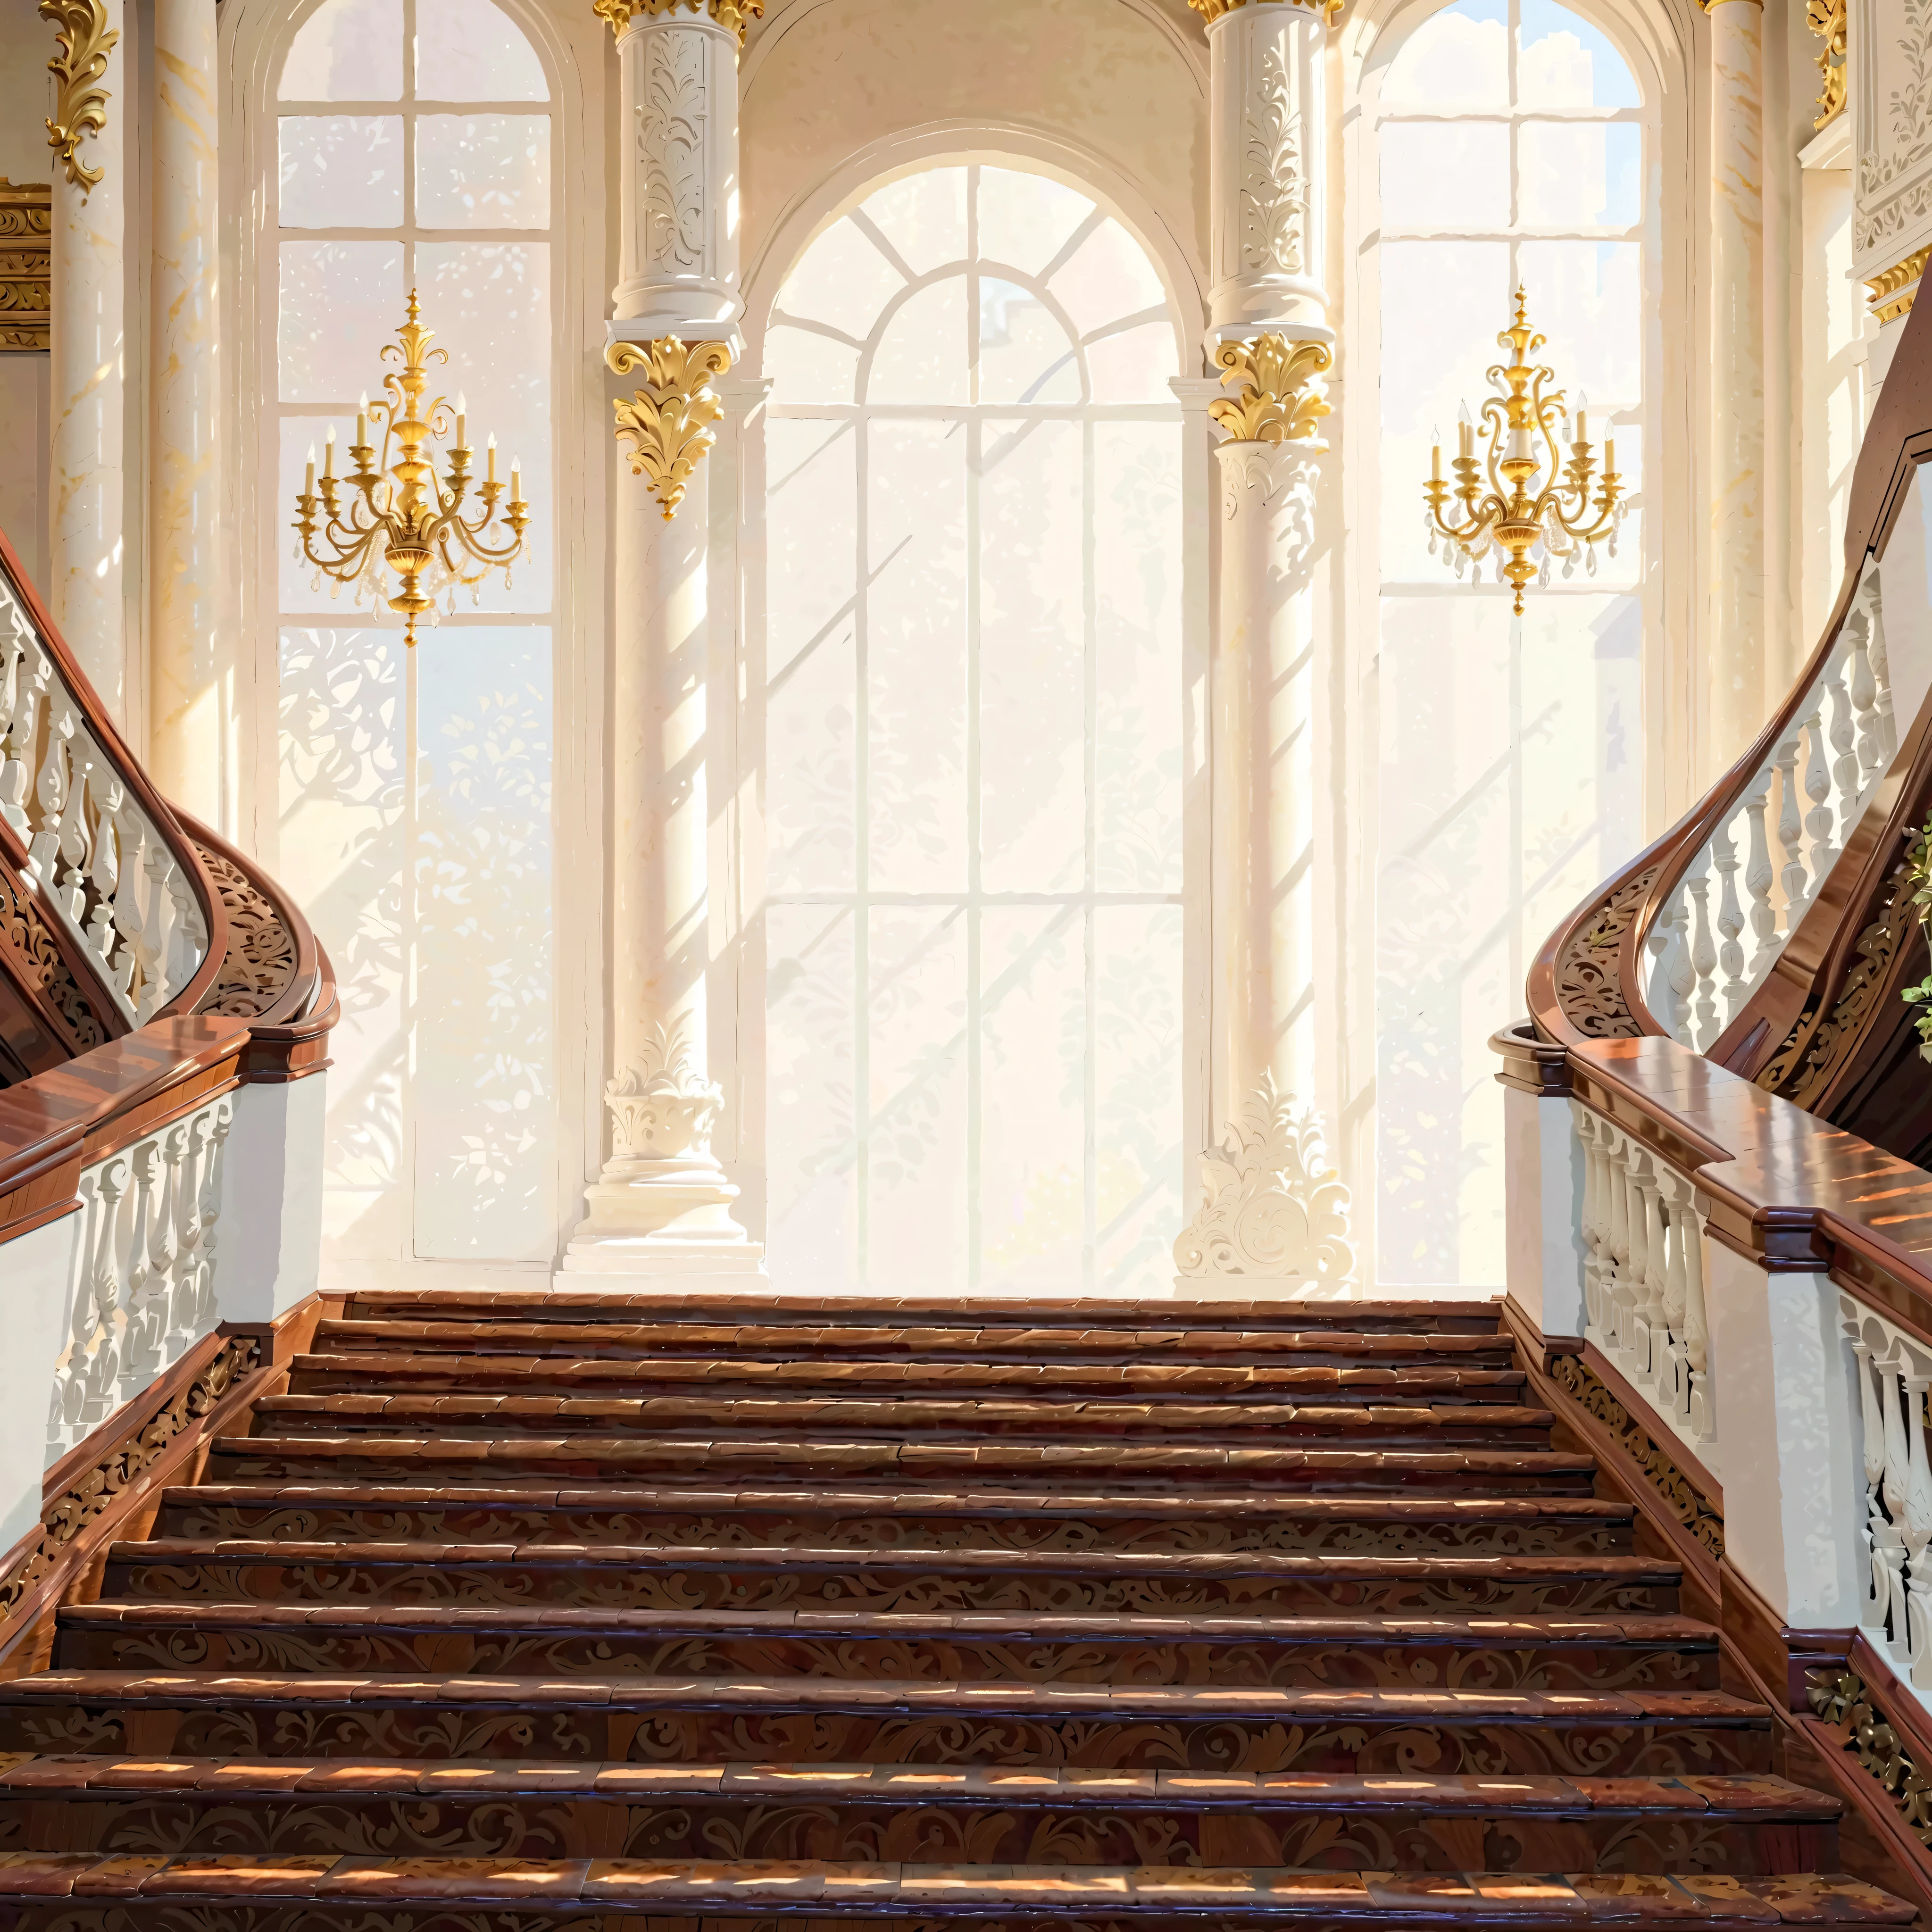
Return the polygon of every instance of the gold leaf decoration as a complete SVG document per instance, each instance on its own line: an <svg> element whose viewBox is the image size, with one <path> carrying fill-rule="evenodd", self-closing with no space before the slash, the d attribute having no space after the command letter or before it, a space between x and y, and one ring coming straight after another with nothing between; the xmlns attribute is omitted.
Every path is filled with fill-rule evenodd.
<svg viewBox="0 0 1932 1932"><path fill-rule="evenodd" d="M106 128L107 92L97 84L106 76L109 56L119 39L118 32L109 29L103 0L40 0L40 16L55 24L61 52L48 65L59 82L55 118L48 120L49 145L58 154L69 181L86 194L102 178L102 170L87 166L76 152L83 135L101 134Z"/></svg>
<svg viewBox="0 0 1932 1932"><path fill-rule="evenodd" d="M1248 3L1250 0L1189 0L1189 3L1210 27L1228 12ZM1331 26L1342 10L1346 0L1280 0L1280 4L1302 5L1306 10L1322 15L1325 21ZM1254 0L1254 4L1262 4L1262 0Z"/></svg>
<svg viewBox="0 0 1932 1932"><path fill-rule="evenodd" d="M1923 1845L1932 1849L1932 1782L1918 1766L1864 1681L1847 1668L1829 1667L1807 1673L1807 1700L1814 1714L1838 1734L1842 1749L1856 1756L1862 1767L1883 1788L1904 1822Z"/></svg>
<svg viewBox="0 0 1932 1932"><path fill-rule="evenodd" d="M735 34L742 48L750 21L763 15L764 0L592 0L593 13L610 25L614 34L619 34L640 14L654 18L684 10L693 15L706 14Z"/></svg>
<svg viewBox="0 0 1932 1932"><path fill-rule="evenodd" d="M45 352L48 347L50 312L51 187L47 184L14 184L0 175L0 353Z"/></svg>
<svg viewBox="0 0 1932 1932"><path fill-rule="evenodd" d="M672 520L698 464L716 442L712 426L723 415L723 404L709 384L731 368L730 351L720 341L686 344L674 335L644 343L616 342L606 352L608 366L620 376L641 369L646 381L628 401L614 401L617 439L632 444L628 459L634 474L646 476L666 521Z"/></svg>
<svg viewBox="0 0 1932 1932"><path fill-rule="evenodd" d="M1303 441L1315 450L1327 447L1313 435L1316 422L1330 412L1315 380L1332 365L1332 354L1324 344L1310 341L1288 342L1280 334L1265 333L1249 344L1232 340L1222 344L1214 357L1224 386L1238 380L1241 386L1236 396L1220 398L1210 405L1209 415L1234 440L1276 444Z"/></svg>
<svg viewBox="0 0 1932 1932"><path fill-rule="evenodd" d="M1807 0L1806 19L1811 32L1826 42L1815 59L1822 79L1814 128L1821 129L1844 110L1846 102L1848 34L1847 0Z"/></svg>
<svg viewBox="0 0 1932 1932"><path fill-rule="evenodd" d="M1724 1549L1723 1518L1695 1489L1665 1450L1578 1356L1560 1355L1552 1358L1550 1370L1552 1378L1589 1414L1610 1426L1618 1445L1678 1520L1714 1558L1721 1557Z"/></svg>

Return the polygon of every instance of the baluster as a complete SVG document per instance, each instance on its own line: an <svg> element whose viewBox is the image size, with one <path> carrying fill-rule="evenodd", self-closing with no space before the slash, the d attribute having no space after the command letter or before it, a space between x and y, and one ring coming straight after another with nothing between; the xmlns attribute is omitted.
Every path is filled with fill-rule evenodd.
<svg viewBox="0 0 1932 1932"><path fill-rule="evenodd" d="M152 1137L159 1180L158 1198L150 1227L150 1285L148 1298L153 1309L153 1332L160 1368L165 1370L176 1359L178 1321L180 1185L186 1138L183 1127L178 1124Z"/></svg>
<svg viewBox="0 0 1932 1932"><path fill-rule="evenodd" d="M83 1436L90 1354L104 1324L96 1285L94 1259L100 1240L104 1215L111 1219L112 1206L104 1197L99 1175L82 1172L76 1190L82 1204L83 1232L76 1246L72 1280L69 1341L56 1370L50 1413L49 1463Z"/></svg>
<svg viewBox="0 0 1932 1932"><path fill-rule="evenodd" d="M1744 922L1736 886L1738 863L1730 825L1727 824L1714 835L1712 843L1712 864L1720 880L1720 902L1716 923L1723 940L1718 955L1718 968L1722 976L1721 994L1724 1002L1724 1025L1736 1018L1748 991L1744 977L1744 951L1739 941Z"/></svg>
<svg viewBox="0 0 1932 1932"><path fill-rule="evenodd" d="M1638 1153L1633 1160L1633 1178L1638 1191L1645 1235L1645 1268L1641 1296L1633 1322L1633 1367L1640 1377L1654 1381L1665 1357L1665 1305L1668 1264L1666 1236L1655 1156Z"/></svg>
<svg viewBox="0 0 1932 1932"><path fill-rule="evenodd" d="M1681 885L1672 902L1670 917L1672 937L1670 977L1670 1007L1676 1022L1672 1036L1686 1046L1691 1044L1691 1013L1690 1000L1696 983L1689 930L1690 906L1685 889Z"/></svg>
<svg viewBox="0 0 1932 1932"><path fill-rule="evenodd" d="M1663 1334L1660 1361L1657 1348L1653 1348L1655 1382L1661 1407L1681 1426L1688 1415L1689 1389L1685 1338L1687 1307L1687 1243L1696 1238L1693 1190L1687 1178L1660 1164L1658 1180L1668 1209L1668 1246L1663 1295Z"/></svg>
<svg viewBox="0 0 1932 1932"><path fill-rule="evenodd" d="M1848 842L1854 827L1861 782L1851 702L1846 686L1846 655L1840 650L1834 652L1825 686L1832 701L1829 739L1834 755L1832 767L1834 800L1841 842Z"/></svg>
<svg viewBox="0 0 1932 1932"><path fill-rule="evenodd" d="M1711 1444L1716 1438L1714 1384L1708 1366L1708 1336L1703 1262L1704 1218L1696 1208L1694 1186L1686 1180L1683 1250L1684 1300L1683 1343L1688 1396L1688 1420L1692 1440L1700 1444Z"/></svg>
<svg viewBox="0 0 1932 1932"><path fill-rule="evenodd" d="M166 877L166 884L172 907L168 968L166 977L166 997L172 998L190 982L206 950L205 928L197 944L196 930L202 926L200 913L184 867L174 864Z"/></svg>
<svg viewBox="0 0 1932 1932"><path fill-rule="evenodd" d="M1626 1262L1620 1269L1616 1293L1616 1343L1618 1355L1628 1362L1637 1342L1636 1316L1646 1298L1648 1265L1647 1230L1642 1195L1636 1178L1640 1154L1628 1137L1621 1136L1616 1168L1623 1205Z"/></svg>
<svg viewBox="0 0 1932 1932"><path fill-rule="evenodd" d="M1680 1038L1683 1018L1674 982L1682 950L1684 906L1681 890L1668 901L1664 909L1654 922L1645 943L1653 958L1648 999L1652 1014L1669 1036Z"/></svg>
<svg viewBox="0 0 1932 1932"><path fill-rule="evenodd" d="M1582 1185L1578 1230L1584 1252L1582 1264L1582 1284L1586 1308L1586 1330L1597 1327L1600 1266L1600 1197L1593 1120L1587 1109L1573 1098L1570 1102L1574 1132L1582 1154Z"/></svg>
<svg viewBox="0 0 1932 1932"><path fill-rule="evenodd" d="M1885 1462L1884 1418L1880 1396L1880 1370L1862 1331L1862 1322L1854 1315L1846 1324L1856 1365L1861 1394L1863 1463L1866 1486L1864 1522L1861 1533L1868 1558L1867 1588L1861 1616L1862 1627L1872 1630L1882 1629L1889 1605L1889 1584L1883 1552L1885 1534L1888 1528L1884 1516L1882 1492Z"/></svg>
<svg viewBox="0 0 1932 1932"><path fill-rule="evenodd" d="M1811 875L1806 908L1814 901L1838 854L1832 838L1833 818L1828 803L1830 783L1825 757L1822 704L1815 703L1804 723L1808 741L1808 754L1804 781L1804 794L1812 802L1812 810L1804 817L1804 828L1811 841L1807 856Z"/></svg>
<svg viewBox="0 0 1932 1932"><path fill-rule="evenodd" d="M161 1371L160 1336L153 1324L153 1297L151 1293L154 1189L159 1165L158 1148L152 1137L131 1149L130 1163L136 1188L126 1271L128 1322L127 1370L142 1386Z"/></svg>
<svg viewBox="0 0 1932 1932"><path fill-rule="evenodd" d="M1879 1363L1881 1407L1883 1416L1885 1468L1882 1492L1886 1519L1881 1552L1884 1562L1887 1628L1893 1642L1902 1654L1908 1649L1910 1640L1904 1574L1905 1546L1902 1529L1910 1486L1910 1458L1894 1346Z"/></svg>
<svg viewBox="0 0 1932 1932"><path fill-rule="evenodd" d="M136 1013L142 1024L152 1017L166 997L166 982L163 964L167 956L172 926L172 902L166 890L168 878L173 868L173 860L158 836L144 841L144 860L147 878L142 926L138 944L140 981Z"/></svg>
<svg viewBox="0 0 1932 1932"><path fill-rule="evenodd" d="M1754 984L1761 980L1778 950L1775 910L1771 898L1774 874L1769 856L1766 819L1773 768L1767 765L1760 775L1757 787L1747 800L1744 807L1749 821L1749 849L1744 878L1750 902L1749 918L1754 938L1750 976Z"/></svg>
<svg viewBox="0 0 1932 1932"><path fill-rule="evenodd" d="M1699 854L1684 881L1694 910L1694 934L1690 959L1696 976L1696 998L1692 1043L1702 1052L1714 1041L1718 1031L1714 980L1718 956L1711 928L1708 900L1712 853L1708 848Z"/></svg>
<svg viewBox="0 0 1932 1932"><path fill-rule="evenodd" d="M1908 1474L1901 1531L1906 1554L1905 1568L1908 1607L1907 1635L1912 1682L1922 1687L1932 1683L1932 1576L1924 1559L1927 1544L1932 1540L1932 1468L1928 1468L1925 1439L1925 1395L1932 1384L1932 1366L1901 1342L1898 1346L1904 1388L1904 1417L1908 1446Z"/></svg>
<svg viewBox="0 0 1932 1932"><path fill-rule="evenodd" d="M42 701L46 694L50 669L48 661L35 649L26 656L25 675L16 673L16 692L10 727L6 737L4 762L0 764L0 813L24 843L29 833L26 804L29 793L29 778Z"/></svg>
<svg viewBox="0 0 1932 1932"><path fill-rule="evenodd" d="M1621 1136L1606 1123L1600 1126L1605 1160L1605 1177L1608 1208L1608 1244L1610 1264L1604 1281L1602 1299L1602 1339L1605 1348L1614 1352L1620 1346L1619 1327L1624 1304L1624 1290L1630 1266L1630 1231L1628 1190L1621 1149Z"/></svg>
<svg viewBox="0 0 1932 1932"><path fill-rule="evenodd" d="M1798 743L1795 736L1781 744L1774 760L1780 776L1780 811L1777 828L1783 862L1779 878L1785 900L1784 930L1786 938L1795 929L1805 902L1807 881L1801 855L1801 824L1796 771Z"/></svg>
<svg viewBox="0 0 1932 1932"><path fill-rule="evenodd" d="M69 750L71 777L58 827L58 860L65 864L56 896L76 928L82 926L86 911L86 868L92 856L88 836L87 806L89 784L95 766L90 746L77 734Z"/></svg>
<svg viewBox="0 0 1932 1932"><path fill-rule="evenodd" d="M94 830L94 857L89 874L94 901L86 934L88 945L111 978L116 935L113 926L113 907L118 877L118 818L122 808L122 788L119 781L110 775L96 786L97 810Z"/></svg>
<svg viewBox="0 0 1932 1932"><path fill-rule="evenodd" d="M115 982L123 994L131 1000L136 991L134 975L140 963L146 922L141 896L146 878L146 826L130 806L116 822L120 856L119 876L113 910L114 925L122 940Z"/></svg>
<svg viewBox="0 0 1932 1932"><path fill-rule="evenodd" d="M62 692L50 693L48 736L35 788L36 832L29 849L29 860L38 877L50 886L55 884L62 817L68 787L70 741L76 722L72 705Z"/></svg>
<svg viewBox="0 0 1932 1932"><path fill-rule="evenodd" d="M1864 596L1870 617L1870 659L1876 688L1876 699L1883 766L1887 769L1898 754L1898 734L1888 670L1888 653L1883 623L1880 572L1874 568L1864 586Z"/></svg>
<svg viewBox="0 0 1932 1932"><path fill-rule="evenodd" d="M1845 628L1851 650L1850 694L1857 721L1857 755L1860 771L1858 801L1860 807L1882 773L1884 762L1877 703L1877 686L1868 649L1870 621L1865 611L1856 609L1847 616Z"/></svg>
<svg viewBox="0 0 1932 1932"><path fill-rule="evenodd" d="M208 1126L209 1150L202 1170L200 1198L200 1252L196 1335L206 1331L215 1321L218 1306L215 1289L216 1226L220 1214L226 1143L234 1122L232 1101L224 1099L218 1104Z"/></svg>
<svg viewBox="0 0 1932 1932"><path fill-rule="evenodd" d="M96 1183L102 1204L89 1274L94 1324L86 1376L86 1393L81 1414L80 1434L84 1435L117 1407L126 1359L128 1336L125 1218L121 1211L130 1175L126 1158L117 1156L101 1164Z"/></svg>

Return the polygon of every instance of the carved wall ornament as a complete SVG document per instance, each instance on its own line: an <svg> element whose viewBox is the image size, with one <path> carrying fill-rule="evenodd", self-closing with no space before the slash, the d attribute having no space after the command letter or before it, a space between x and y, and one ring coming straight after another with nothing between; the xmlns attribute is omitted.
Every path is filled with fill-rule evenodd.
<svg viewBox="0 0 1932 1932"><path fill-rule="evenodd" d="M196 1009L197 1012L244 1018L259 1017L269 1011L287 991L298 964L296 940L271 899L235 865L198 842L195 849L217 889L229 919L227 949L218 977Z"/></svg>
<svg viewBox="0 0 1932 1932"><path fill-rule="evenodd" d="M1932 244L1928 244L1866 281L1870 308L1875 320L1882 325L1904 316L1912 307L1919 282L1929 261L1932 261Z"/></svg>
<svg viewBox="0 0 1932 1932"><path fill-rule="evenodd" d="M762 16L764 0L592 0L592 11L610 26L614 35L620 34L640 14L654 19L684 12L693 16L706 15L735 34L742 48L750 20Z"/></svg>
<svg viewBox="0 0 1932 1932"><path fill-rule="evenodd" d="M1293 1095L1280 1090L1270 1073L1264 1075L1222 1144L1202 1155L1203 1203L1172 1250L1178 1270L1184 1277L1238 1276L1341 1283L1352 1276L1355 1262L1349 1238L1349 1191L1328 1162L1319 1120L1312 1108L1298 1110Z"/></svg>
<svg viewBox="0 0 1932 1932"><path fill-rule="evenodd" d="M1202 18L1209 28L1226 15L1245 4L1268 4L1269 0L1189 0L1189 4ZM1332 25L1344 9L1347 0L1276 0L1276 3L1300 6L1304 10L1320 15L1327 24Z"/></svg>
<svg viewBox="0 0 1932 1932"><path fill-rule="evenodd" d="M697 1074L687 1023L681 1018L668 1025L656 1022L650 1027L646 1050L638 1064L625 1069L607 1083L605 1100L612 1118L613 1158L669 1159L686 1155L710 1156L711 1134L723 1107L723 1090Z"/></svg>
<svg viewBox="0 0 1932 1932"><path fill-rule="evenodd" d="M1714 1558L1721 1558L1724 1550L1724 1519L1697 1491L1669 1455L1643 1426L1576 1355L1557 1355L1550 1359L1550 1378L1590 1414L1611 1428L1618 1444L1672 1514Z"/></svg>
<svg viewBox="0 0 1932 1932"><path fill-rule="evenodd" d="M1303 176L1301 115L1292 106L1291 78L1281 46L1272 43L1263 52L1257 84L1246 117L1244 176L1240 191L1243 270L1299 275L1304 264L1304 233L1308 186Z"/></svg>
<svg viewBox="0 0 1932 1932"><path fill-rule="evenodd" d="M99 134L106 128L108 92L98 85L106 74L109 56L119 38L118 32L106 27L106 10L100 0L40 0L39 14L55 25L60 52L47 64L58 81L56 118L46 121L50 146L58 154L69 182L87 194L102 178L102 170L88 166L78 156L79 145L86 134Z"/></svg>
<svg viewBox="0 0 1932 1932"><path fill-rule="evenodd" d="M38 991L56 1018L67 1044L76 1055L102 1043L106 1034L88 995L68 964L50 926L42 916L32 896L6 866L0 864L0 949L8 956L16 978Z"/></svg>
<svg viewBox="0 0 1932 1932"><path fill-rule="evenodd" d="M1848 1669L1828 1668L1807 1673L1807 1700L1814 1714L1839 1735L1843 1750L1856 1756L1862 1768L1884 1789L1894 1808L1922 1844L1932 1849L1932 1781L1922 1772L1864 1681Z"/></svg>
<svg viewBox="0 0 1932 1932"><path fill-rule="evenodd" d="M1236 395L1218 398L1209 405L1210 417L1234 440L1275 443L1295 441L1319 451L1327 446L1315 436L1315 424L1330 412L1317 378L1332 366L1332 356L1327 345L1316 341L1289 341L1281 334L1266 332L1250 344L1228 340L1220 344L1214 357L1224 386L1237 380L1241 385Z"/></svg>
<svg viewBox="0 0 1932 1932"><path fill-rule="evenodd" d="M1932 0L1902 0L1894 18L1900 27L1888 54L1873 50L1875 80L1891 83L1889 94L1876 108L1869 146L1858 158L1853 237L1854 252L1859 254L1905 228L1932 207L1932 175L1920 165L1932 156ZM1879 126L1889 134L1889 147L1880 146Z"/></svg>
<svg viewBox="0 0 1932 1932"><path fill-rule="evenodd" d="M51 185L46 183L14 184L0 175L0 353L46 352L49 347L51 269Z"/></svg>
<svg viewBox="0 0 1932 1932"><path fill-rule="evenodd" d="M1641 1034L1626 997L1617 964L1623 937L1658 877L1661 865L1653 865L1628 879L1567 941L1558 960L1555 976L1556 998L1564 1016L1583 1034L1592 1038L1633 1038Z"/></svg>
<svg viewBox="0 0 1932 1932"><path fill-rule="evenodd" d="M1844 110L1846 102L1847 66L1847 0L1807 0L1806 19L1811 32L1825 42L1815 61L1822 77L1814 128L1821 129Z"/></svg>
<svg viewBox="0 0 1932 1932"><path fill-rule="evenodd" d="M1231 440L1218 445L1215 452L1220 466L1224 518L1231 523L1247 507L1278 508L1280 521L1277 539L1288 555L1305 555L1312 550L1319 473L1314 453L1317 446L1304 443L1263 443Z"/></svg>
<svg viewBox="0 0 1932 1932"><path fill-rule="evenodd" d="M709 110L704 50L698 38L687 34L652 35L644 49L641 96L635 108L634 156L641 182L640 252L642 267L689 272L701 266L705 251L704 178L701 158Z"/></svg>
<svg viewBox="0 0 1932 1932"><path fill-rule="evenodd" d="M234 1384L255 1371L261 1362L261 1339L250 1336L232 1337L224 1343L189 1386L131 1424L128 1432L104 1457L46 1503L39 1533L0 1580L0 1620L10 1616L23 1598L52 1568L63 1550L156 1461L172 1442L197 1423Z"/></svg>
<svg viewBox="0 0 1932 1932"><path fill-rule="evenodd" d="M723 404L710 386L712 379L724 374L732 364L728 346L712 340L686 345L679 338L668 337L642 344L618 342L608 349L606 362L620 376L641 368L646 381L629 401L614 401L617 440L632 442L629 459L634 475L646 475L667 522L672 520L698 464L716 442L712 426L723 416Z"/></svg>

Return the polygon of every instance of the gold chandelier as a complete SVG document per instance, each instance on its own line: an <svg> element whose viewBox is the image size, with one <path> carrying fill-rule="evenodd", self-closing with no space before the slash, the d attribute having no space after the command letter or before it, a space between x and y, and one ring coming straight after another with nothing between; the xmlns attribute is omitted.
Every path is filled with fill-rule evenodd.
<svg viewBox="0 0 1932 1932"><path fill-rule="evenodd" d="M438 398L424 405L429 363L448 360L446 350L427 349L434 332L422 326L417 292L412 290L398 346L386 344L380 354L402 364L382 377L386 400L360 400L349 477L334 476L334 428L328 430L322 474L317 478L314 448L309 449L304 489L298 496L297 559L316 566L315 588L328 576L334 596L342 585L404 616L406 643L412 647L419 619L435 622L437 598L446 594L452 612L458 586L476 588L493 568L502 570L506 588L531 514L513 460L502 518L508 540L488 541L505 486L498 478L495 436L488 438L487 477L475 487L481 513L466 521L461 511L472 488L464 398ZM445 476L439 477L428 440L448 435L453 417L454 436ZM372 414L383 426L380 461L369 434ZM400 578L396 592L387 595L385 567Z"/></svg>
<svg viewBox="0 0 1932 1932"><path fill-rule="evenodd" d="M1557 440L1556 426L1570 420L1562 390L1546 391L1554 371L1527 358L1546 340L1527 322L1526 292L1520 286L1514 298L1514 321L1496 339L1514 354L1508 365L1492 365L1486 375L1498 393L1484 400L1480 431L1462 406L1453 486L1444 478L1440 437L1433 442L1431 477L1424 486L1430 552L1438 548L1457 576L1497 550L1498 578L1514 586L1515 614L1523 612L1523 590L1533 578L1546 586L1556 559L1569 577L1581 551L1589 574L1594 574L1598 542L1615 557L1617 530L1628 506L1621 500L1613 438L1604 444L1604 464L1593 510L1590 494L1596 469L1588 436L1586 404L1580 398L1566 462ZM1462 508L1456 521L1445 517L1444 508L1452 495ZM1548 483L1532 496L1532 488L1546 470ZM1480 460L1474 447L1479 436L1490 446Z"/></svg>

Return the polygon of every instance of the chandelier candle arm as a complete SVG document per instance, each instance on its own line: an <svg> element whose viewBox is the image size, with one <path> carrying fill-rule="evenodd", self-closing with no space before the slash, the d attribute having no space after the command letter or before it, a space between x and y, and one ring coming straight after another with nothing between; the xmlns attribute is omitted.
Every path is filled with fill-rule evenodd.
<svg viewBox="0 0 1932 1932"><path fill-rule="evenodd" d="M385 396L372 404L366 392L359 399L349 478L334 475L334 430L328 430L322 476L317 478L311 447L296 522L300 555L322 574L382 601L405 618L406 642L412 647L419 620L434 620L437 594L479 584L490 570L502 569L508 584L511 564L521 552L530 515L517 464L512 464L508 500L497 523L503 487L496 479L495 436L489 437L488 477L474 491L482 500L478 513L466 519L461 512L472 492L466 398L460 392L453 409L442 396L425 403L430 364L447 360L447 352L427 347L434 332L422 325L418 294L412 290L398 345L385 345L382 355L401 364L383 376ZM440 474L429 442L449 434L453 420L454 440ZM380 461L370 436L369 418L373 412L383 426ZM400 578L395 594L385 596L384 567Z"/></svg>
<svg viewBox="0 0 1932 1932"><path fill-rule="evenodd" d="M1588 440L1588 408L1580 398L1566 464L1556 430L1568 416L1562 390L1550 388L1555 372L1528 359L1546 340L1527 320L1526 292L1518 287L1510 325L1497 338L1512 358L1486 372L1496 392L1482 404L1480 432L1465 406L1460 412L1454 488L1444 479L1439 441L1432 450L1431 477L1423 484L1432 536L1446 539L1445 558L1460 572L1464 560L1479 561L1492 545L1507 554L1498 574L1513 587L1514 614L1522 614L1524 588L1560 555L1568 574L1580 546L1594 572L1595 543L1607 539L1614 555L1615 532L1624 513L1612 440L1606 442L1604 470L1598 477ZM1462 510L1454 520L1444 512L1452 496ZM1532 496L1530 486L1543 474L1550 480ZM1483 457L1475 452L1478 440L1487 446Z"/></svg>

